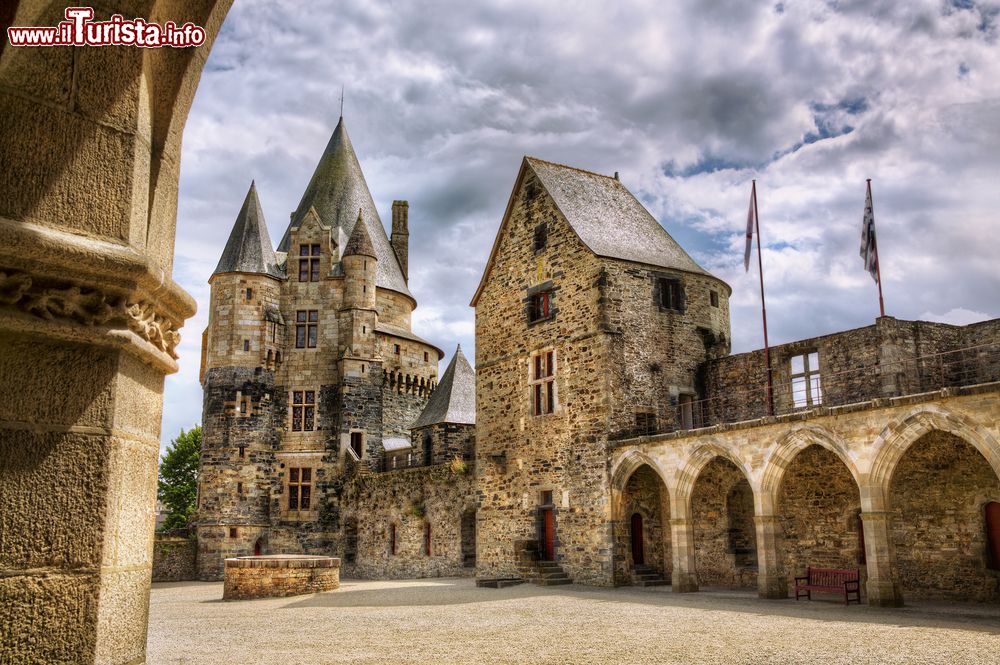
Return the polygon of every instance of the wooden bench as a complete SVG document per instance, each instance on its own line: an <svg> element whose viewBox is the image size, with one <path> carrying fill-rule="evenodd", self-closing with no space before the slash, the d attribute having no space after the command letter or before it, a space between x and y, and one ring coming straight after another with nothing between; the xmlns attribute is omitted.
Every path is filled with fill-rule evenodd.
<svg viewBox="0 0 1000 665"><path fill-rule="evenodd" d="M795 577L795 594L796 600L805 597L811 600L811 592L836 593L842 595L846 606L852 599L861 604L860 591L860 575L858 569L833 569L808 567L806 576Z"/></svg>

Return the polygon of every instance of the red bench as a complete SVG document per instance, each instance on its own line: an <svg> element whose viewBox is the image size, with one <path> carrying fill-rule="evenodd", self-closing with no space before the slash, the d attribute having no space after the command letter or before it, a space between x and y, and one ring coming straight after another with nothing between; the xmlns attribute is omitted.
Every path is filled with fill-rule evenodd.
<svg viewBox="0 0 1000 665"><path fill-rule="evenodd" d="M806 576L795 577L795 596L798 601L802 596L811 600L812 591L841 594L847 606L852 599L861 604L860 591L860 575L858 569L832 569L808 567Z"/></svg>

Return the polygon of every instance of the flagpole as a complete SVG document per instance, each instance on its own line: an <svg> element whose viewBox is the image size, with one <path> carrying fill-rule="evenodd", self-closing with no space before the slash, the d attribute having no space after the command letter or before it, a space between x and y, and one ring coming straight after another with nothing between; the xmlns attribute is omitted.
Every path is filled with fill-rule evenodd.
<svg viewBox="0 0 1000 665"><path fill-rule="evenodd" d="M879 296L880 317L886 317L885 311L880 272L880 263L877 245L877 237L873 237L873 246L876 262L876 278ZM866 179L867 185L867 194L870 201L871 199L871 179Z"/></svg>
<svg viewBox="0 0 1000 665"><path fill-rule="evenodd" d="M774 415L772 372L769 348L763 275L761 245L760 241L759 216L757 202L755 179L752 182L752 195L754 211L754 219L757 245L761 296L765 359L767 382L768 414L772 416Z"/></svg>

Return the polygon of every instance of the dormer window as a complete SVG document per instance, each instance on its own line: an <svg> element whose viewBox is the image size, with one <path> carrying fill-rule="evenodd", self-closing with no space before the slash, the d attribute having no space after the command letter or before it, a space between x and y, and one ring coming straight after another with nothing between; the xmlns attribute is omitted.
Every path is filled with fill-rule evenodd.
<svg viewBox="0 0 1000 665"><path fill-rule="evenodd" d="M320 278L320 258L321 250L319 244L299 244L299 282L317 282Z"/></svg>

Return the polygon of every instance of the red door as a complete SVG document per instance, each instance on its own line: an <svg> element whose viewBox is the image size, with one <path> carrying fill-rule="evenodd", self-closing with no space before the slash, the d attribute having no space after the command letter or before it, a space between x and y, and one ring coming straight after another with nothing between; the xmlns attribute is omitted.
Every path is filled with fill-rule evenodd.
<svg viewBox="0 0 1000 665"><path fill-rule="evenodd" d="M642 516L638 513L634 513L631 518L631 539L633 564L638 565L644 564L643 522Z"/></svg>
<svg viewBox="0 0 1000 665"><path fill-rule="evenodd" d="M262 556L262 539L258 539L255 543L254 548L254 556Z"/></svg>
<svg viewBox="0 0 1000 665"><path fill-rule="evenodd" d="M996 502L991 502L986 505L985 512L987 536L990 558L990 567L995 570L1000 570L1000 503Z"/></svg>
<svg viewBox="0 0 1000 665"><path fill-rule="evenodd" d="M555 531L553 510L550 508L542 509L543 535L543 541L542 556L543 560L550 561L555 560Z"/></svg>

